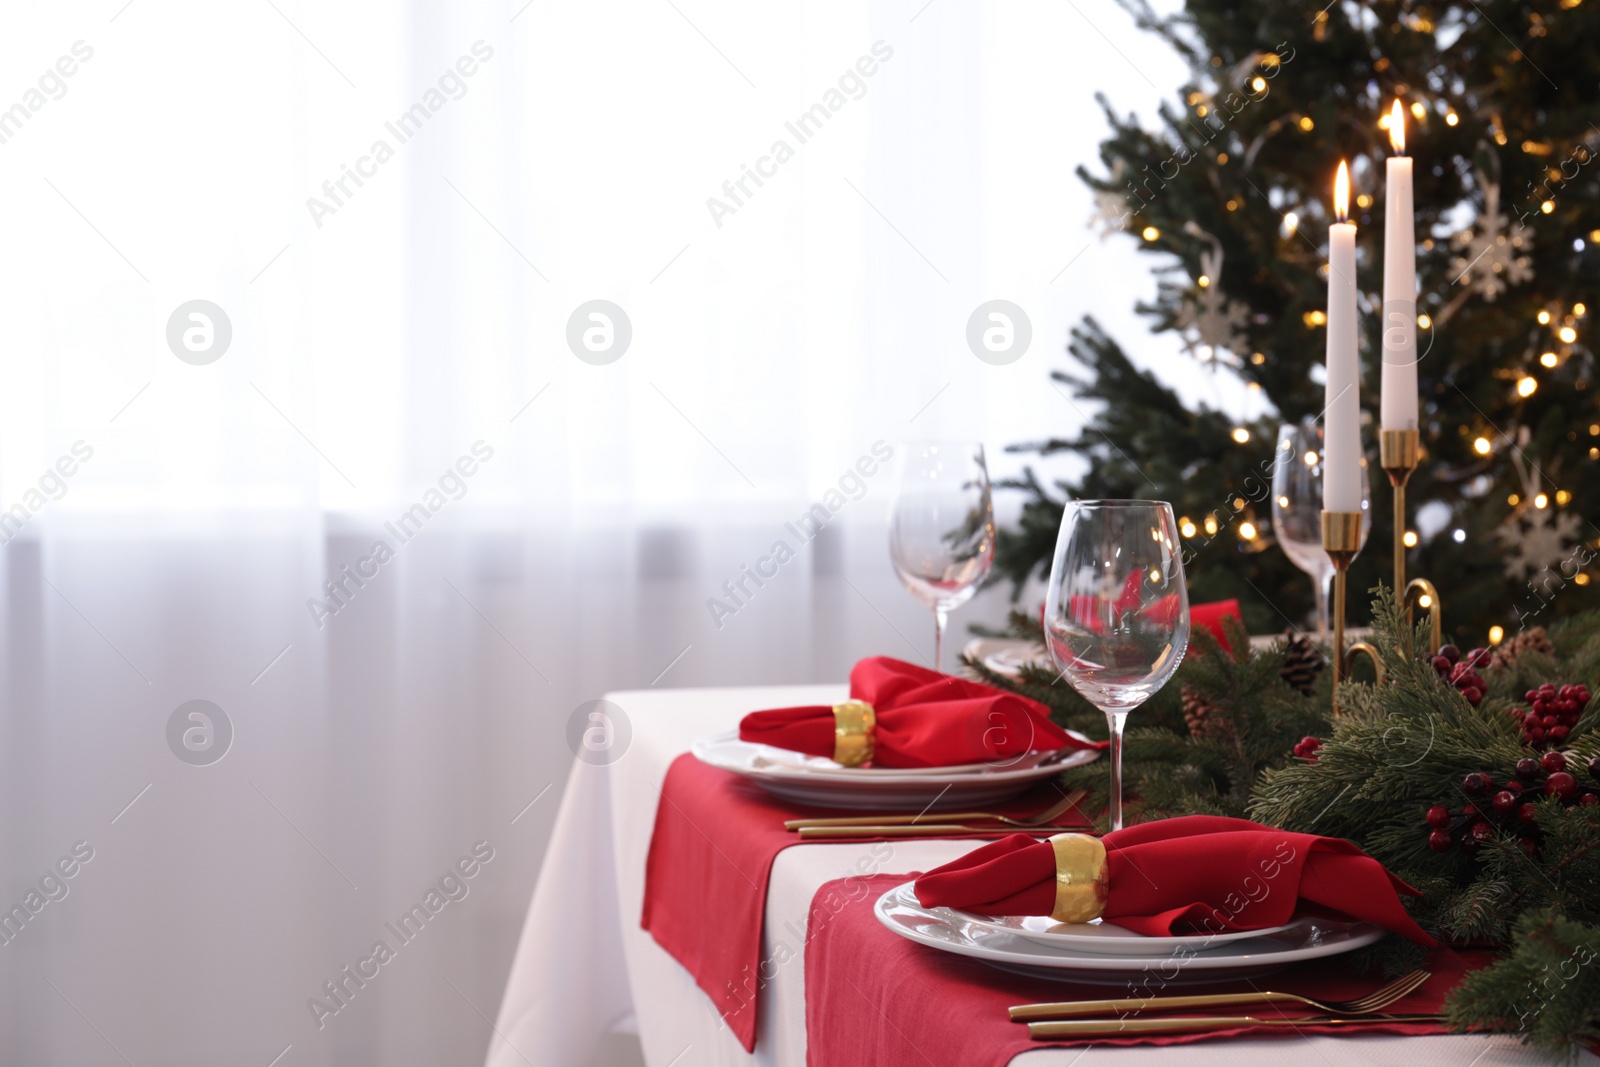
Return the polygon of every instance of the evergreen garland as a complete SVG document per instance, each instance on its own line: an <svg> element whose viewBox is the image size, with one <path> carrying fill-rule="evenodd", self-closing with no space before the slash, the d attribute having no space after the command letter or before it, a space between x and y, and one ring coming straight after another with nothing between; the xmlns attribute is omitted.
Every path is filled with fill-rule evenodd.
<svg viewBox="0 0 1600 1067"><path fill-rule="evenodd" d="M1331 718L1331 671L1320 672L1309 700L1283 679L1288 644L1254 651L1238 623L1227 622L1228 651L1204 630L1192 634L1190 652L1172 681L1132 715L1123 750L1128 822L1195 813L1241 816L1289 830L1350 839L1424 894L1408 904L1418 922L1445 943L1504 947L1504 957L1473 974L1451 994L1444 1011L1453 1028L1511 1032L1549 1053L1571 1053L1600 1039L1600 948L1600 804L1564 803L1559 796L1540 796L1530 809L1531 826L1500 813L1481 845L1436 851L1429 843L1428 809L1443 805L1456 825L1477 818L1458 814L1471 802L1487 813L1490 796L1466 792L1466 776L1485 773L1496 791L1512 780L1518 761L1545 754L1525 747L1522 721L1506 712L1538 686L1600 680L1600 612L1574 616L1549 629L1549 644L1526 642L1519 655L1480 669L1488 689L1476 706L1437 673L1430 657L1405 651L1428 648L1428 624L1408 626L1393 595L1380 587L1372 606L1375 643L1388 669L1385 686L1349 680L1340 687L1340 718ZM1044 702L1060 723L1097 739L1108 735L1104 717L1043 664L1026 666L1017 678L995 673L970 656L964 662L982 681ZM1600 699L1583 710L1559 748L1581 791L1600 792L1600 780L1587 767L1600 753ZM1367 960L1393 970L1419 965L1418 948L1392 936L1367 951ZM1089 789L1089 811L1105 804L1108 781L1102 763L1065 771L1062 784ZM1011 634L1041 641L1038 617L1013 612Z"/></svg>

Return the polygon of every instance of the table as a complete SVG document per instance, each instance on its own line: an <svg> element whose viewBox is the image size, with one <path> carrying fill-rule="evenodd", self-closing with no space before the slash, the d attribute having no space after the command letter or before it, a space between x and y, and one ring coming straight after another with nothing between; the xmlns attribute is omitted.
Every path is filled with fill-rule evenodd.
<svg viewBox="0 0 1600 1067"><path fill-rule="evenodd" d="M723 730L751 709L837 702L846 696L845 686L826 686L630 691L605 697L625 713L633 736L625 751L607 766L575 761L523 929L486 1060L486 1067L586 1067L604 1033L619 1029L638 1032L649 1067L805 1067L804 954L798 950L764 991L756 1053L745 1054L686 971L640 927L645 862L662 780L671 761L701 736ZM1281 1039L1223 1041L1183 1047L1182 1058L1189 1067L1279 1065L1286 1052L1309 1064L1359 1062L1397 1067L1542 1065L1548 1063L1508 1038L1444 1035L1419 1037L1308 1037L1289 1046ZM767 959L780 939L799 950L810 901L821 883L852 874L873 846L853 843L815 843L790 847L778 855L771 874L762 957ZM978 846L980 841L895 841L884 873L929 869ZM1091 1055L1095 1067L1140 1067L1173 1062L1173 1049L1097 1047ZM1084 1049L1041 1049L1013 1058L1013 1067L1064 1067L1077 1061Z"/></svg>

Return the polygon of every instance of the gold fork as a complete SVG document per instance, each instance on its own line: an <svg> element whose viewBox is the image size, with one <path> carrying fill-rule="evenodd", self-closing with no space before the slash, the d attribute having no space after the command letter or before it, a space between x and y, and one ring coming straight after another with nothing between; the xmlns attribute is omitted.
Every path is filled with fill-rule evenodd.
<svg viewBox="0 0 1600 1067"><path fill-rule="evenodd" d="M1030 1038L1117 1036L1146 1033L1186 1033L1258 1027L1294 1027L1332 1025L1359 1026L1388 1023L1440 1022L1443 1016L1435 1014L1408 1015L1322 1016L1295 1018L1262 1018L1247 1016L1215 1017L1182 1017L1118 1019L1085 1019L1029 1023Z"/></svg>
<svg viewBox="0 0 1600 1067"><path fill-rule="evenodd" d="M1105 1014L1262 1004L1296 1004L1338 1015L1364 1015L1374 1013L1393 1004L1423 985L1432 975L1428 970L1414 970L1362 997L1344 1001L1323 1001L1294 994L1266 991L1251 991L1232 994L1189 995L1109 1000L1076 1001L1032 1004L1010 1007L1009 1012L1011 1020L1056 1019Z"/></svg>
<svg viewBox="0 0 1600 1067"><path fill-rule="evenodd" d="M871 826L914 825L930 818L933 823L944 825L974 820L990 820L1025 829L1045 826L1083 799L1088 793L1082 788L1069 791L1060 801L1041 813L1026 819L1017 819L996 813L980 812L952 813L940 812L930 817L927 812L911 815L878 815L798 819L785 821L785 829L796 830L805 828Z"/></svg>

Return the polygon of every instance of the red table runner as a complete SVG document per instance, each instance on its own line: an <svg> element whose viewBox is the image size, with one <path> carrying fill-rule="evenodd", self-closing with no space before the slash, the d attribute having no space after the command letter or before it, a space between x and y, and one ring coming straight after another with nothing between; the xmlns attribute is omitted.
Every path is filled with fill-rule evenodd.
<svg viewBox="0 0 1600 1067"><path fill-rule="evenodd" d="M1169 1045L1226 1037L1326 1033L1438 1034L1448 1031L1432 1023L1371 1024L1356 1030L1328 1026L1262 1027L1180 1035L1159 1034L1037 1041L1030 1038L1025 1024L1009 1020L1009 1006L1037 1002L1124 997L1151 993L1051 981L1003 972L979 961L915 944L882 927L872 910L881 893L916 876L881 874L869 878L828 882L818 889L810 909L805 957L805 998L808 1064L824 1067L847 1063L869 1063L877 1067L1001 1067L1022 1052L1054 1045ZM1363 995L1382 983L1382 976L1353 974L1346 961L1335 958L1295 965L1256 981L1257 986L1324 999L1346 999ZM1437 950L1428 965L1434 976L1422 987L1387 1010L1399 1014L1437 1013L1446 994L1470 970L1490 962L1491 952ZM1273 1006L1184 1012L1188 1014L1258 1014L1266 1010L1276 1017L1316 1013ZM1185 986L1170 993L1236 992L1235 983L1216 987ZM851 880L849 894L840 888Z"/></svg>
<svg viewBox="0 0 1600 1067"><path fill-rule="evenodd" d="M783 828L785 819L861 813L799 807L783 802L736 774L708 766L687 753L675 759L664 780L648 854L641 926L692 975L747 1051L754 1050L759 992L765 983L760 956L768 880L774 857L784 848L801 843L797 834ZM1050 781L1005 804L984 806L999 813L1029 815L1046 808L1063 794ZM1003 828L969 837L998 837L1014 831Z"/></svg>

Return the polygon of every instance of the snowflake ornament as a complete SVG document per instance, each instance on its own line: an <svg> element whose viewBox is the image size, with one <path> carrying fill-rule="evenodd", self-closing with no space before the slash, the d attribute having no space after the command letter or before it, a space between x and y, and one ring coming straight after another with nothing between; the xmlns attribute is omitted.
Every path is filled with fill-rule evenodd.
<svg viewBox="0 0 1600 1067"><path fill-rule="evenodd" d="M1090 228L1097 231L1102 241L1114 233L1120 232L1126 228L1126 221L1131 212L1127 199L1122 192L1114 190L1096 190L1093 194L1095 209L1088 221ZM1116 159L1111 168L1110 181L1114 186L1123 184L1126 165L1122 159Z"/></svg>
<svg viewBox="0 0 1600 1067"><path fill-rule="evenodd" d="M1488 302L1493 302L1498 295L1512 287L1529 281L1535 276L1528 253L1533 243L1531 231L1519 223L1513 231L1507 232L1506 219L1499 209L1500 187L1480 176L1479 183L1484 192L1484 207L1478 218L1476 227L1464 230L1454 235L1451 242L1461 253L1452 259L1451 268L1462 282Z"/></svg>
<svg viewBox="0 0 1600 1067"><path fill-rule="evenodd" d="M1498 538L1509 548L1504 563L1505 574L1512 579L1524 580L1547 569L1556 569L1573 554L1581 524L1580 516L1570 511L1556 512L1554 508L1534 508L1521 517L1514 513L1496 531Z"/></svg>
<svg viewBox="0 0 1600 1067"><path fill-rule="evenodd" d="M1243 365L1239 354L1247 350L1249 342L1243 332L1250 318L1249 308L1240 302L1229 300L1219 284L1223 253L1217 248L1200 254L1202 277L1208 283L1184 295L1174 321L1182 339L1182 349L1203 364L1224 363L1231 366Z"/></svg>

